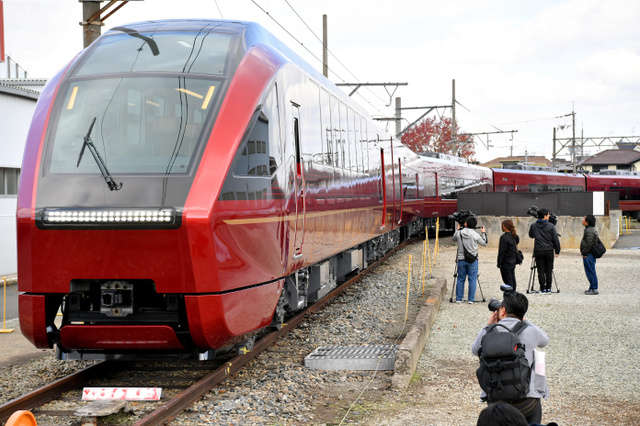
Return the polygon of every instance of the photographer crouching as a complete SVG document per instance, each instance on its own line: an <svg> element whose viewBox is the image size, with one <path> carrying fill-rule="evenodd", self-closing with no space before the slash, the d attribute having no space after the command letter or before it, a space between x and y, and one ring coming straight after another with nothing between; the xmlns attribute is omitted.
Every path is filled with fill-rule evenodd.
<svg viewBox="0 0 640 426"><path fill-rule="evenodd" d="M561 248L555 225L557 221L554 214L551 220L552 214L548 209L542 208L536 211L538 220L530 226L529 232L529 236L535 239L533 253L536 263L541 294L550 294L552 285L554 262L554 250L556 258L560 254Z"/></svg>
<svg viewBox="0 0 640 426"><path fill-rule="evenodd" d="M456 218L456 231L452 237L458 246L457 255L457 272L456 295L456 303L462 303L464 294L464 283L468 276L468 303L473 304L475 300L475 296L478 271L478 245L487 246L488 241L484 226L480 227L481 235L476 232L477 220L475 216L470 214L464 217L454 215ZM463 227L460 221L464 218Z"/></svg>
<svg viewBox="0 0 640 426"><path fill-rule="evenodd" d="M544 369L543 352L537 360L535 348L542 348L548 345L550 339L542 330L529 321L524 319L529 303L525 295L517 292L504 294L502 302L492 298L489 304L490 314L487 325L481 330L472 346L472 353L480 357L480 367L477 372L479 383L482 389L481 399L489 403L504 401L518 409L525 417L528 423L541 423L542 415L541 398L548 398L548 389Z"/></svg>

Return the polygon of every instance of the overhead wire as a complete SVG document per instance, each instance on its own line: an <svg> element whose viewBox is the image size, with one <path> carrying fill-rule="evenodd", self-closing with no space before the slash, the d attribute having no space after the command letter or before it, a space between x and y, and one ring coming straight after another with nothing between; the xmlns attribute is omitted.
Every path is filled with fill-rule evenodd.
<svg viewBox="0 0 640 426"><path fill-rule="evenodd" d="M343 63L340 60L324 43L322 39L317 35L305 21L291 5L288 0L285 0L286 3L317 40L322 44L323 48L327 49L328 53L345 69L358 83L362 83L361 82L349 68ZM386 102L384 100L369 88L365 86L366 89L383 102ZM345 81L343 78L342 80L344 83Z"/></svg>
<svg viewBox="0 0 640 426"><path fill-rule="evenodd" d="M456 100L455 99L456 104L460 105L463 108L478 118L482 120L490 126L499 131L502 132L503 130L492 124L487 120L479 116L466 107Z"/></svg>
<svg viewBox="0 0 640 426"><path fill-rule="evenodd" d="M256 0L251 0L254 4L257 7L264 13L284 31L294 40L299 44L315 59L321 64L324 62L319 58L307 47L287 29L279 22L267 11L256 2ZM312 33L317 39L318 37L313 31L287 1L288 5L301 20L304 24ZM360 94L357 95L359 96L373 108L382 115L385 115L378 108ZM340 62L338 58L331 52L332 56L345 68L345 70L360 82L346 66ZM347 81L334 70L332 68L331 70L336 77L343 82ZM385 102L382 99L378 97L381 101ZM376 96L375 93L371 92ZM370 89L367 90L371 91Z"/></svg>

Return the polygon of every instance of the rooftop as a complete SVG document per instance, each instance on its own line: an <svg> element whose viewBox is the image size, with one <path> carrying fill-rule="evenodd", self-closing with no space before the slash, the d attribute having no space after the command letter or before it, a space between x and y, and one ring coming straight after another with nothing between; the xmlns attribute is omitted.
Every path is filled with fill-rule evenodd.
<svg viewBox="0 0 640 426"><path fill-rule="evenodd" d="M605 150L598 153L589 158L582 163L584 165L630 165L639 161L640 161L640 152L635 150L623 149L624 150L616 149L608 149L610 150Z"/></svg>

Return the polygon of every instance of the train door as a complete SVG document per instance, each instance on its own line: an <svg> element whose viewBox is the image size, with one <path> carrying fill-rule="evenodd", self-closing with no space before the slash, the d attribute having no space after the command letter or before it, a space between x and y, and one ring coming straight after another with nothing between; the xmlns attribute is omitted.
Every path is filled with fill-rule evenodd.
<svg viewBox="0 0 640 426"><path fill-rule="evenodd" d="M302 248L304 241L304 233L306 213L304 174L301 151L300 130L300 106L292 102L292 119L293 139L295 146L295 159L296 163L295 170L295 204L296 208L295 217L294 246L294 259L302 258Z"/></svg>

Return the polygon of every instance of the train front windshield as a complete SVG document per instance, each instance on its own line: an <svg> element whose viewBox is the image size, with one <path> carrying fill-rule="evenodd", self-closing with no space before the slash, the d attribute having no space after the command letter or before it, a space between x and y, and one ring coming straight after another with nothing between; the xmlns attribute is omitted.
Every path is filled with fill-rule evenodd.
<svg viewBox="0 0 640 426"><path fill-rule="evenodd" d="M139 33L126 28L117 28L125 33L105 36L83 57L61 89L50 130L44 166L45 175L72 175L100 173L100 159L113 175L159 174L164 175L187 174L193 165L203 131L218 106L220 96L232 67L236 42L235 34L201 32ZM97 155L90 151L87 141L93 144Z"/></svg>

